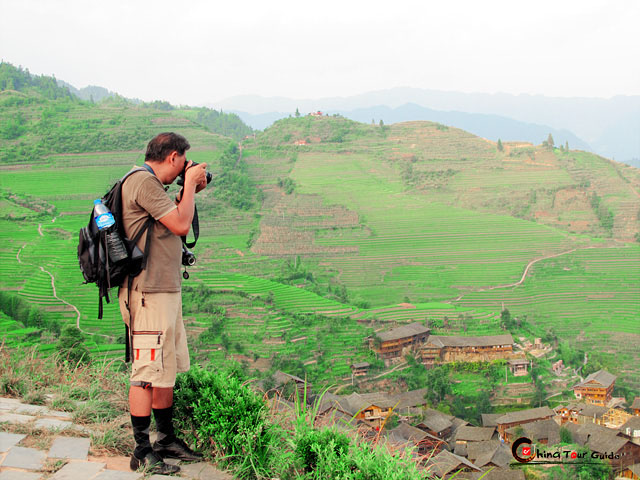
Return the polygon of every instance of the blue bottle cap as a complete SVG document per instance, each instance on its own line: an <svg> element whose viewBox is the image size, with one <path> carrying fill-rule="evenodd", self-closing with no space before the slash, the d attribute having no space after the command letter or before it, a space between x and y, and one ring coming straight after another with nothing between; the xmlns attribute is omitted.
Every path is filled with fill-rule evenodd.
<svg viewBox="0 0 640 480"><path fill-rule="evenodd" d="M94 201L94 205L96 205L103 202L102 201L101 199L97 199L95 200Z"/></svg>

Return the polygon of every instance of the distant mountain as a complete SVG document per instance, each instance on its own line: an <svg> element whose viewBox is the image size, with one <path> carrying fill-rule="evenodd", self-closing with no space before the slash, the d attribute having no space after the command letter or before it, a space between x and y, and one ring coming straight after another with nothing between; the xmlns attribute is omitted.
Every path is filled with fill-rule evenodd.
<svg viewBox="0 0 640 480"><path fill-rule="evenodd" d="M255 128L265 128L264 123L270 118L281 118L294 113L297 107L303 114L318 110L333 112L350 112L377 106L384 106L394 109L412 104L443 113L452 112L491 115L505 126L505 118L521 122L520 126L528 126L522 131L517 129L515 123L509 132L515 132L512 138L505 134L490 135L513 140L530 138L530 125L546 126L547 134L552 133L557 144L561 141L552 132L566 132L571 148L589 144L595 153L629 163L640 162L640 96L617 96L609 99L589 98L559 98L534 95L486 94L450 92L401 87L387 90L376 91L354 96L296 100L282 97L237 96L216 103L214 107L229 111L234 111ZM253 123L250 117L239 112L261 116ZM451 124L481 134L462 124ZM571 142L569 133L573 134L578 141ZM398 117L397 121L414 119ZM278 114L273 112L288 112Z"/></svg>

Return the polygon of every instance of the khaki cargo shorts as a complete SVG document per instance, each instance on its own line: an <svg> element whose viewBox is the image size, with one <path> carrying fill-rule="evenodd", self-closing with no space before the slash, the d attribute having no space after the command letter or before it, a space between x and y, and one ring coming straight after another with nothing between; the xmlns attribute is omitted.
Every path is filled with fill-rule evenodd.
<svg viewBox="0 0 640 480"><path fill-rule="evenodd" d="M125 323L130 327L132 335L132 370L130 380L132 386L143 386L148 383L151 387L169 388L174 386L177 372L185 372L189 370L190 364L186 333L182 316L181 293L145 293L132 289L130 298L132 323L130 319L130 313L126 306L128 299L127 289L121 288L119 294L120 309Z"/></svg>

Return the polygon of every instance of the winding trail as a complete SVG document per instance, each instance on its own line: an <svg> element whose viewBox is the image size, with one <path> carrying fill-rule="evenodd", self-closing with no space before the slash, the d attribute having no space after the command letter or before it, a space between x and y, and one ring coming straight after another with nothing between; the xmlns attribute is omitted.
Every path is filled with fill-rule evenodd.
<svg viewBox="0 0 640 480"><path fill-rule="evenodd" d="M81 328L80 323L81 314L78 308L74 305L61 298L57 294L55 283L55 279L51 272L45 269L41 266L37 266L41 271L49 275L51 279L51 285L53 293L53 297L62 303L72 308L76 314L76 327L83 333L87 335L95 335L100 336L106 338L112 339L113 337L108 335L91 332L86 331ZM16 259L19 264L27 264L20 259L20 254L23 249L27 246L26 242L18 251L16 255ZM42 237L43 235L41 229L41 223L38 227L38 231ZM33 265L32 263L27 265Z"/></svg>
<svg viewBox="0 0 640 480"><path fill-rule="evenodd" d="M460 295L454 299L442 303L450 303L457 302L470 293L484 292L497 289L510 288L522 285L524 282L531 267L538 262L549 259L558 257L572 253L579 250L583 250L601 248L621 248L617 246L590 246L586 247L578 247L559 253L538 258L531 261L527 264L520 280L514 283L489 287L474 289Z"/></svg>

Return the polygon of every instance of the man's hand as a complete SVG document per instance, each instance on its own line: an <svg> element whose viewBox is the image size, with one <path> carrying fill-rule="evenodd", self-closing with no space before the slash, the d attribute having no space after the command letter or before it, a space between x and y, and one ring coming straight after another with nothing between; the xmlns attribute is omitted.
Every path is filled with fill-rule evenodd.
<svg viewBox="0 0 640 480"><path fill-rule="evenodd" d="M195 191L198 192L202 190L207 187L206 172L207 163L202 163L195 166L192 166L193 161L189 161L186 167L185 178L185 188L188 185L195 185Z"/></svg>

